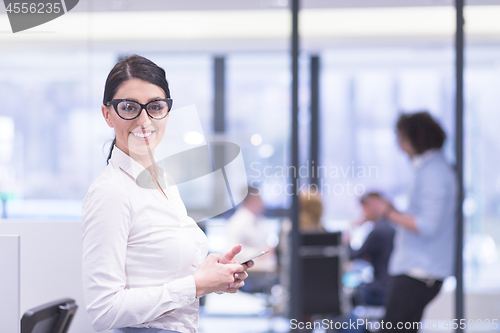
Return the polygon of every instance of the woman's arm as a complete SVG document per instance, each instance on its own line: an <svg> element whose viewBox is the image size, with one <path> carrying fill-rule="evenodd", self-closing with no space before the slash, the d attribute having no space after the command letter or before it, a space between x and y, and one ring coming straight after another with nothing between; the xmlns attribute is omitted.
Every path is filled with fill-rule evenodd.
<svg viewBox="0 0 500 333"><path fill-rule="evenodd" d="M373 197L368 199L373 208L373 209L377 211L379 216L383 216L390 221L403 227L413 232L418 233L419 231L416 224L415 220L415 216L404 214L396 210L390 202L381 198Z"/></svg>
<svg viewBox="0 0 500 333"><path fill-rule="evenodd" d="M414 208L413 215L406 215L399 212L390 206L387 206L386 216L389 220L402 226L418 234L423 237L435 237L441 229L441 226L449 221L446 217L450 207L455 204L456 188L454 173L449 168L438 165L421 170L417 181L418 191L414 191L412 199Z"/></svg>
<svg viewBox="0 0 500 333"><path fill-rule="evenodd" d="M411 215L407 215L397 211L389 202L390 208L386 208L387 212L384 215L388 220L399 225L404 227L415 233L419 232L415 222L415 217Z"/></svg>

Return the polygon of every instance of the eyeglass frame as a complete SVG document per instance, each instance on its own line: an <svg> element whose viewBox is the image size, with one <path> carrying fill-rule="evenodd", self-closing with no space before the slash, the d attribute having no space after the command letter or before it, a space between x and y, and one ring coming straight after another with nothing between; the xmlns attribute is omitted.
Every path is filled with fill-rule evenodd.
<svg viewBox="0 0 500 333"><path fill-rule="evenodd" d="M145 104L142 104L134 100L130 99L114 99L110 101L105 104L107 106L112 106L119 117L125 120L132 120L138 118L142 112L143 108L145 110L148 116L152 119L159 120L163 119L168 115L172 108L173 104L173 99L169 98L164 98L166 99L156 99L149 102ZM126 101L135 103L139 104L141 108L140 110L136 116L132 118L125 118L121 116L117 109L117 105L122 102L126 102ZM154 117L148 112L147 107L150 103L157 102L159 101L163 101L167 102L168 110L164 116L160 118L156 118Z"/></svg>

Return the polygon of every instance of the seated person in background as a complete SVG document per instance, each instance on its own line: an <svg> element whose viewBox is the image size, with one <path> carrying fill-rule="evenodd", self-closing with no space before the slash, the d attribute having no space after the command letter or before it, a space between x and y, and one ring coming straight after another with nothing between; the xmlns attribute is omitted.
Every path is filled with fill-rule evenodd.
<svg viewBox="0 0 500 333"><path fill-rule="evenodd" d="M321 223L321 221L323 210L323 206L320 194L309 191L299 192L299 228L301 233L312 232L326 232ZM284 254L289 253L288 235L290 234L292 227L291 220L287 219L283 221L280 234L280 250Z"/></svg>
<svg viewBox="0 0 500 333"><path fill-rule="evenodd" d="M323 208L321 197L317 192L307 191L299 192L299 231L303 233L326 232L321 223ZM285 315L288 314L288 309L290 277L291 243L290 238L289 240L292 228L292 223L289 219L285 219L282 223L279 239L280 267L280 282L284 294L280 303L276 308L276 311ZM304 318L306 321L310 318Z"/></svg>
<svg viewBox="0 0 500 333"><path fill-rule="evenodd" d="M247 195L242 203L232 216L227 220L227 244L238 244L242 245L242 249L236 260L243 259L264 250L269 249L271 252L263 256L254 261L255 265L252 270L255 274L252 280L245 280L245 286L240 290L250 292L267 292L277 281L277 261L275 251L268 243L268 238L269 234L265 219L263 215L265 207L259 194L259 189L249 185Z"/></svg>
<svg viewBox="0 0 500 333"><path fill-rule="evenodd" d="M377 209L373 208L373 198L381 199L381 195L375 192L371 192L363 196L360 200L363 210L363 219L352 224L356 225L360 225L368 221L374 222L374 227L367 237L362 246L358 250L354 250L349 245L349 256L351 260L358 259L363 259L371 263L374 269L374 279L371 283L365 284L361 284L357 289L355 296L355 305L384 305L389 285L388 263L393 247L393 242L395 230ZM348 242L349 234L343 241Z"/></svg>
<svg viewBox="0 0 500 333"><path fill-rule="evenodd" d="M321 223L321 219L323 211L323 206L321 198L318 193L313 193L309 191L299 193L299 229L301 233L314 232L326 232ZM283 259L284 257L283 264L285 264L287 258L290 254L290 247L289 238L292 228L292 224L289 219L285 219L282 223L279 239L279 250Z"/></svg>
<svg viewBox="0 0 500 333"><path fill-rule="evenodd" d="M324 228L321 224L321 219L323 211L323 207L321 199L319 195L311 192L307 192L299 194L299 226L301 232L325 232Z"/></svg>

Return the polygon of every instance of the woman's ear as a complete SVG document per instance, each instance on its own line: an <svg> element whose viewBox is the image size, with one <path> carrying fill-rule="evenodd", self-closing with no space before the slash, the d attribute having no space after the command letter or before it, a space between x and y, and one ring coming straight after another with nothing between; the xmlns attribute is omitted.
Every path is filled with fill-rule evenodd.
<svg viewBox="0 0 500 333"><path fill-rule="evenodd" d="M107 123L109 127L113 128L114 127L111 119L109 107L102 105L101 108L103 116Z"/></svg>

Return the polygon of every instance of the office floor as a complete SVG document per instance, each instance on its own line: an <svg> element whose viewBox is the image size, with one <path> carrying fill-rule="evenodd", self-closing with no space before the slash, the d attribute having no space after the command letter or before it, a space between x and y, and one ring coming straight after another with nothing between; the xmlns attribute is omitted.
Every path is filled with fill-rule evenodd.
<svg viewBox="0 0 500 333"><path fill-rule="evenodd" d="M266 306L266 298L262 295L255 295L242 292L234 294L225 294L221 295L211 294L206 296L205 305L200 308L200 333L218 333L222 332L243 333L288 332L290 327L290 323L288 319L271 315L271 311Z"/></svg>
<svg viewBox="0 0 500 333"><path fill-rule="evenodd" d="M274 332L278 333L293 332L297 330L290 330L290 319L271 315L271 311L266 305L266 298L262 295L239 292L236 294L225 294L221 295L211 294L206 296L205 305L200 308L200 333L218 333L222 332L241 333L269 333ZM430 320L424 320L421 333L425 333L448 332L446 325L450 326L450 322L446 320L439 320L437 325L435 318ZM478 326L477 322L474 322L474 329L466 329L466 333L485 332L500 332L500 328L492 329L491 325L484 323ZM327 331L320 329L316 329L312 333L324 333ZM435 325L441 329L430 328Z"/></svg>

